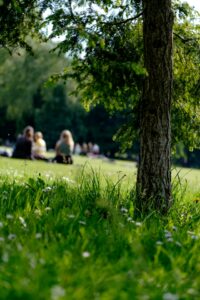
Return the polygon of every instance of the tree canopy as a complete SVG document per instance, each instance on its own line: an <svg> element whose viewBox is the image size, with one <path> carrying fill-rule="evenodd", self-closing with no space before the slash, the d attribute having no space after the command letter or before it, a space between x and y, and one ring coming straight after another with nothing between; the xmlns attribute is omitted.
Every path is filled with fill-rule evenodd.
<svg viewBox="0 0 200 300"><path fill-rule="evenodd" d="M51 13L46 20L46 24L52 24L52 31L50 38L63 36L63 40L56 47L62 53L66 53L73 58L72 63L61 75L62 78L72 77L77 80L82 100L88 106L101 103L111 112L118 110L123 110L127 117L127 123L121 128L116 136L125 146L129 146L134 138L138 136L138 115L143 83L146 73L143 62L142 17L141 1L117 1L47 1L51 6ZM180 141L192 149L200 146L200 141L197 137L200 125L199 99L198 95L200 78L200 70L199 49L200 45L199 32L199 24L194 21L199 15L186 3L174 1L173 8L175 17L174 34L174 83L172 109L172 139L173 145Z"/></svg>

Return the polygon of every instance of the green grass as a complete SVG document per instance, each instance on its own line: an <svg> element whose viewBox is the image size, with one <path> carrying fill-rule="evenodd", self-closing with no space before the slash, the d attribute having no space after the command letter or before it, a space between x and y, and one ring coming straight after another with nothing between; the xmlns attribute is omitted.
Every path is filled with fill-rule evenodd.
<svg viewBox="0 0 200 300"><path fill-rule="evenodd" d="M96 159L87 161L83 158L75 157L75 164L71 166L0 158L0 299L53 300L71 299L78 300L86 299L119 300L132 299L157 300L200 299L200 260L199 256L200 238L200 204L192 201L200 196L200 190L198 180L200 170L178 170L180 176L174 176L174 195L175 203L168 216L162 217L154 213L141 222L133 221L133 208L134 188L136 168L134 163L118 161L112 163Z"/></svg>

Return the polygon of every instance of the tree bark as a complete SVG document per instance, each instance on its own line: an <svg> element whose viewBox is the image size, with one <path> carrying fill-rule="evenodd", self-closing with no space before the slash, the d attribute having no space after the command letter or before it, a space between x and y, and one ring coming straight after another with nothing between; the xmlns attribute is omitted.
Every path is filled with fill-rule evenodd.
<svg viewBox="0 0 200 300"><path fill-rule="evenodd" d="M171 0L143 0L143 30L144 52L144 64L147 71L147 75L144 82L143 95L141 103L140 126L140 156L138 173L137 178L137 187L136 214L146 214L153 210L163 213L167 211L171 203L171 127L170 123L172 88L172 39L173 13L171 7Z"/></svg>

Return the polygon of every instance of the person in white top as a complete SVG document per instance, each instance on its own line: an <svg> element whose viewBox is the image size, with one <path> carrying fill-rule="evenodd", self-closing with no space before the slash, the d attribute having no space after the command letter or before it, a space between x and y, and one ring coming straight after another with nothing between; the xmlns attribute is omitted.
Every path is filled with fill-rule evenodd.
<svg viewBox="0 0 200 300"><path fill-rule="evenodd" d="M39 132L35 132L34 137L33 147L32 152L33 152L33 156L35 159L39 159L46 160L45 156L46 154L46 143L43 138L43 134L42 133L38 131Z"/></svg>

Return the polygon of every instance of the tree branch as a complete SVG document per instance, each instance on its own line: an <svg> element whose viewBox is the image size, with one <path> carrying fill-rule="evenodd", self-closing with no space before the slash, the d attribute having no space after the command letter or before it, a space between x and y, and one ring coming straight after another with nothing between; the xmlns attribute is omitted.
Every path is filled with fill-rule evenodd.
<svg viewBox="0 0 200 300"><path fill-rule="evenodd" d="M181 36L175 32L172 33L177 37L185 44L188 42L192 41L196 41L199 39L197 38L185 38Z"/></svg>
<svg viewBox="0 0 200 300"><path fill-rule="evenodd" d="M111 25L118 25L125 24L132 21L138 19L141 15L142 17L143 11L139 13L133 17L123 20L119 21L107 22L101 22L104 24L113 26Z"/></svg>

